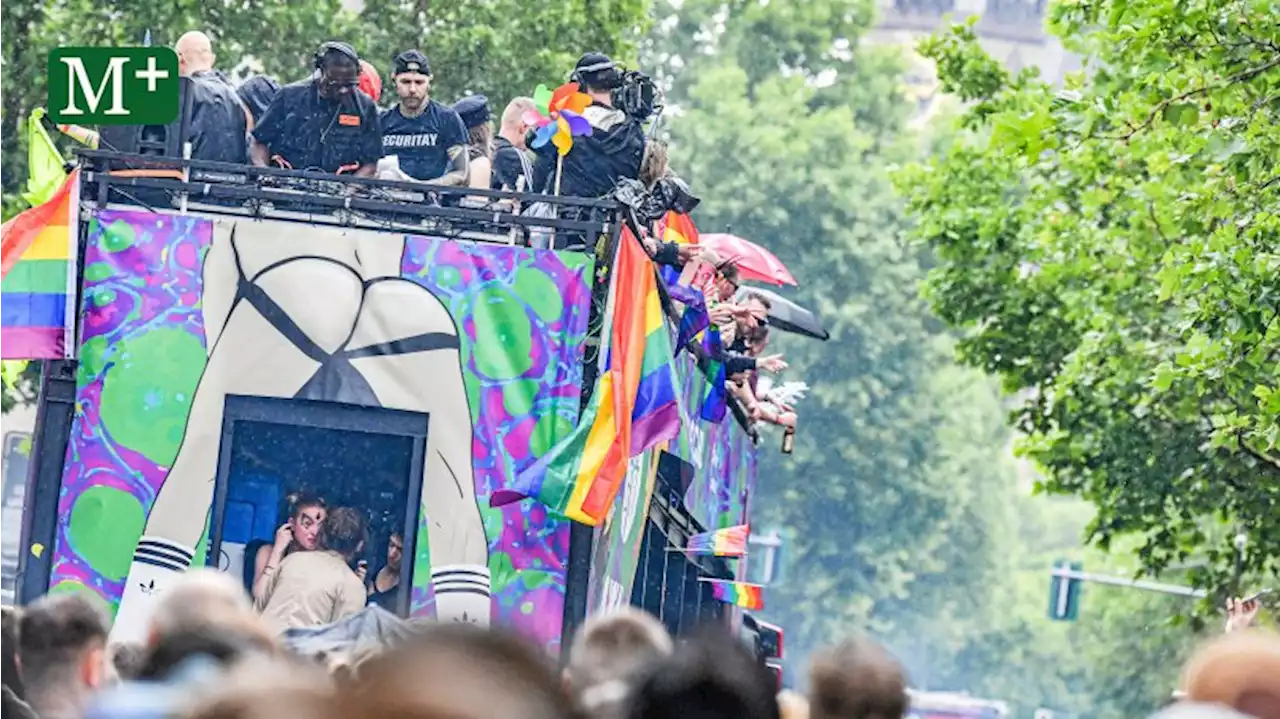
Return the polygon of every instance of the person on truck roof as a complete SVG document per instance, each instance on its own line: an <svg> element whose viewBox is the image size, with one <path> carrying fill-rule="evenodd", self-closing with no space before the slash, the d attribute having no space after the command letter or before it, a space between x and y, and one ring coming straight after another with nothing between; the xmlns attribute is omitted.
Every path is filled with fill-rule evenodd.
<svg viewBox="0 0 1280 719"><path fill-rule="evenodd" d="M393 67L393 79L399 102L381 114L382 132L382 155L395 158L398 172L387 175L387 179L412 179L454 186L466 184L468 176L467 130L457 112L452 108L430 98L430 87L433 78L427 57L415 48L396 55Z"/></svg>
<svg viewBox="0 0 1280 719"><path fill-rule="evenodd" d="M253 132L252 163L259 166L275 165L293 169L343 173L350 172L362 177L372 176L382 154L380 125L375 104L367 95L358 91L359 57L350 45L340 42L325 42L313 56L318 76L282 87Z"/></svg>
<svg viewBox="0 0 1280 719"><path fill-rule="evenodd" d="M179 74L188 79L188 90L192 95L189 138L192 145L192 158L198 160L224 162L242 164L247 156L247 133L252 121L251 114L225 76L214 68L216 59L208 36L199 31L190 31L181 36L175 46L179 61Z"/></svg>

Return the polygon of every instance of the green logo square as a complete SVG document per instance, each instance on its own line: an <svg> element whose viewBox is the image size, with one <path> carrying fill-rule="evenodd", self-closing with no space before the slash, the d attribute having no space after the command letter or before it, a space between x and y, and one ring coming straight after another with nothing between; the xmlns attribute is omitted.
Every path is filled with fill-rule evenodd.
<svg viewBox="0 0 1280 719"><path fill-rule="evenodd" d="M48 57L48 109L51 121L60 124L135 125L165 125L177 119L179 112L179 83L177 54L169 47L92 48L88 47L64 47L53 50Z"/></svg>

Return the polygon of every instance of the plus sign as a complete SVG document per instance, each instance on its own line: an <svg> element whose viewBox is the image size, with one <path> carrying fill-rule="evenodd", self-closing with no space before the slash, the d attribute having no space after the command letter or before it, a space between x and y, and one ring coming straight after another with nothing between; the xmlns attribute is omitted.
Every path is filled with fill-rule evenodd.
<svg viewBox="0 0 1280 719"><path fill-rule="evenodd" d="M148 92L153 93L156 91L156 80L168 78L170 73L166 70L158 70L156 66L156 61L155 57L147 57L147 68L145 71L141 70L135 72L135 78L146 81L148 85Z"/></svg>

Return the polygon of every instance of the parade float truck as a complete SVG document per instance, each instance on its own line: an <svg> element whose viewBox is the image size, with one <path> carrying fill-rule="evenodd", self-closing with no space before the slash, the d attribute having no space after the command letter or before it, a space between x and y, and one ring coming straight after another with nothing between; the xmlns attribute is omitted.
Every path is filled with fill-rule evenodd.
<svg viewBox="0 0 1280 719"><path fill-rule="evenodd" d="M558 515L533 498L494 507L489 501L573 431L597 383L602 330L609 322L610 261L625 234L626 212L618 202L462 189L111 152L83 151L59 199L65 221L42 230L40 242L65 242L68 267L65 356L45 361L23 518L17 599L27 602L47 592L90 591L115 611L114 637L139 637L154 601L186 567L209 565L241 576L248 547L272 540L289 497L305 492L365 512L370 530L363 557L372 571L381 566L390 534L403 536L400 614L514 627L556 653L587 614L629 602L654 613L676 634L705 621L742 622L742 612L713 597L708 579L734 579L743 570L724 558L677 551L690 535L744 523L756 476L756 433L738 406L722 423L703 422L685 401L680 436L632 458L608 517L593 527ZM685 399L706 394L705 358L683 351L674 359ZM530 249L523 245L532 232L586 235L589 252ZM548 202L555 213L521 214L534 201Z"/></svg>

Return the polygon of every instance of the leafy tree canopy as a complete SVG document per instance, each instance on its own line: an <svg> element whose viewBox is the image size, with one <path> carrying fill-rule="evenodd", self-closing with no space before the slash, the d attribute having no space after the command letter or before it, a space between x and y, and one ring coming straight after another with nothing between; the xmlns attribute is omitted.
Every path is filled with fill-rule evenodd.
<svg viewBox="0 0 1280 719"><path fill-rule="evenodd" d="M964 334L958 350L964 361L1002 377L1006 389L1022 399L1012 419L1027 438L1021 449L1045 470L1044 489L1084 497L1098 507L1089 538L1103 549L1122 534L1141 537L1137 552L1143 568L1153 572L1194 557L1206 562L1189 577L1199 584L1223 589L1235 577L1235 533L1247 535L1242 571L1275 575L1280 562L1280 285L1280 28L1269 0L1084 0L1055 4L1049 28L1088 64L1059 91L1026 71L1013 78L978 47L971 29L961 25L922 44L921 52L936 61L943 86L970 103L961 123L967 132L936 159L899 175L918 237L937 253L926 291L937 314Z"/></svg>

